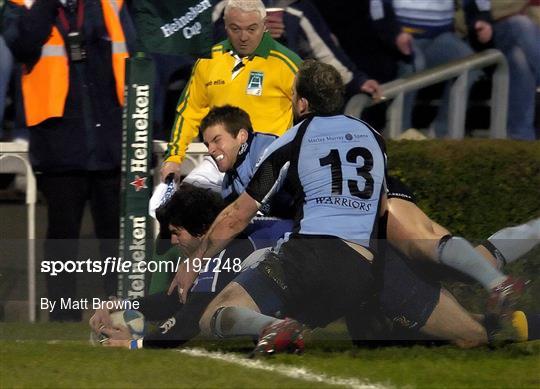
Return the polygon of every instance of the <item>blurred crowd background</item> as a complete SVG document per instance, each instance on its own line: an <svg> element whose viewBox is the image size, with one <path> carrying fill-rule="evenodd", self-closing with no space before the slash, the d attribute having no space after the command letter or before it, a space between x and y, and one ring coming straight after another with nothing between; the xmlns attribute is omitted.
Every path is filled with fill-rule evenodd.
<svg viewBox="0 0 540 389"><path fill-rule="evenodd" d="M270 8L282 8L285 12L268 14L267 27L272 36L305 59L314 58L337 66L347 84L348 97L362 91L377 97L377 86L397 78L490 48L497 48L505 54L510 66L510 87L508 133L511 139L533 140L538 138L538 90L540 71L540 0L264 0L265 5ZM4 141L23 140L28 138L23 106L20 78L24 70L25 53L21 53L21 40L15 35L26 33L21 25L12 20L14 12L8 8L33 2L1 0L2 22L0 26L0 139ZM176 103L188 78L197 56L184 53L164 54L161 49L148 48L157 66L154 130L155 139L168 140L175 115ZM445 95L443 87L432 87L406 99L403 129L417 128L432 136L442 137L446 136L445 119ZM486 103L489 97L490 74L489 70L473 72L470 77L471 92L466 125L467 134L489 127L489 108ZM214 44L226 38L223 26L222 12L226 1L211 0ZM378 129L384 129L384 103L366 110L363 117ZM126 16L136 22L140 8L137 0L130 0L124 5ZM36 0L38 6L59 1ZM27 34L39 34L36 28ZM138 33L136 28L125 35Z"/></svg>

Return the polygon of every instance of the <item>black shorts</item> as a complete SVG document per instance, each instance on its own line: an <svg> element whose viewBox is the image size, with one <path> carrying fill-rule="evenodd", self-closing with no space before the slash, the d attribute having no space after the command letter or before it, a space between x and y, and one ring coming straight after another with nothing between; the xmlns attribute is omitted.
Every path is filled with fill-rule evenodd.
<svg viewBox="0 0 540 389"><path fill-rule="evenodd" d="M407 328L416 330L424 326L439 301L441 286L439 282L432 280L414 269L414 264L390 246L385 249L385 255L377 259L377 265L380 281L379 303L382 311L392 322Z"/></svg>
<svg viewBox="0 0 540 389"><path fill-rule="evenodd" d="M354 306L359 307L374 295L374 280L371 270L371 263L341 240L335 237L292 234L290 240L283 244L278 253L271 253L251 272L242 273L235 281L244 287L264 313L266 307L273 305L273 309L279 306L275 299L281 301L283 309L282 315L292 317L312 327L321 327L341 317ZM261 290L261 274L266 279Z"/></svg>

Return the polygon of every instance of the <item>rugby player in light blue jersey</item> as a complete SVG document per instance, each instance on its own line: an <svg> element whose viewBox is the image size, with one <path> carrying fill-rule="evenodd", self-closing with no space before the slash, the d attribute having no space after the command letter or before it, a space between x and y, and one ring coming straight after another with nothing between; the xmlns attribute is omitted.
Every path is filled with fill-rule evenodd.
<svg viewBox="0 0 540 389"><path fill-rule="evenodd" d="M249 322L262 329L276 319L257 313L293 315L311 326L322 326L342 316L361 299L370 297L374 288L371 270L378 219L385 211L385 188L386 158L384 152L384 142L378 133L361 121L339 114L343 101L341 77L333 67L314 61L306 61L296 79L293 97L295 111L303 120L266 149L251 180L243 194L220 214L193 257L206 257L217 251L245 227L261 207L268 203L276 192L285 187L294 198L295 226L288 240L258 266L243 273L209 306L201 321L201 329L208 333L215 332L219 335L224 325L220 301L228 301L228 305L239 305L252 314L250 318L243 316L238 322ZM187 266L180 270L171 286L171 291L177 286L184 292L196 275L187 271ZM290 328L292 343L301 348L301 325L293 320L278 321ZM210 321L215 324L211 332Z"/></svg>

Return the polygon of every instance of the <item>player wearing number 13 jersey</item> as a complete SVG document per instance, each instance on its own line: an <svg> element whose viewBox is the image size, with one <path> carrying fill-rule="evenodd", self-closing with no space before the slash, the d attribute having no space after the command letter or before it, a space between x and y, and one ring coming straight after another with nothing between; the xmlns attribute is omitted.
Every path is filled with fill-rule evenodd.
<svg viewBox="0 0 540 389"><path fill-rule="evenodd" d="M263 206L277 190L286 189L294 196L295 216L294 230L283 245L275 250L255 271L274 282L274 292L283 305L265 309L266 293L254 300L266 313L291 315L303 322L315 326L321 326L340 317L344 310L352 304L346 296L362 301L362 296L372 293L370 264L374 255L377 226L385 193L385 156L380 135L363 122L343 115L320 116L310 115L269 146L262 158L258 168L245 192ZM258 278L246 274L235 280L249 292L259 283Z"/></svg>
<svg viewBox="0 0 540 389"><path fill-rule="evenodd" d="M260 334L262 329L279 321L276 317L290 316L311 326L322 326L344 315L351 307L364 301L374 292L371 265L374 256L372 242L375 237L377 219L385 211L386 198L384 181L386 166L383 142L380 135L363 122L339 114L343 100L341 78L333 67L314 61L306 61L300 68L296 78L293 94L293 106L295 113L302 121L269 146L265 151L249 184L239 198L222 212L209 230L196 254L201 257L211 255L243 228L254 214L280 190L287 190L294 197L295 224L294 229L285 242L268 254L257 267L243 272L217 296L204 313L200 323L202 331L220 336L231 336L247 334ZM189 279L183 273L179 279Z"/></svg>

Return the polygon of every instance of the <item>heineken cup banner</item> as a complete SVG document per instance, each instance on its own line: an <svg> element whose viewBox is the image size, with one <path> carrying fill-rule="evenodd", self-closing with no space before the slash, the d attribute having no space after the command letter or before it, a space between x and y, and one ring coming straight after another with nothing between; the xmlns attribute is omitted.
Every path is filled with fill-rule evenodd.
<svg viewBox="0 0 540 389"><path fill-rule="evenodd" d="M134 0L131 5L131 13L135 22L138 35L145 51L150 52L175 55L184 54L190 54L196 56L208 56L212 45L213 26L211 17L213 5L211 0Z"/></svg>
<svg viewBox="0 0 540 389"><path fill-rule="evenodd" d="M131 299L144 296L146 284L143 261L149 261L152 254L153 226L152 220L148 213L148 205L152 190L151 164L152 150L153 98L154 65L151 59L143 56L139 56L126 60L125 102L123 118L122 165L120 233L119 251L122 262L131 264L119 274L118 295L125 298Z"/></svg>

